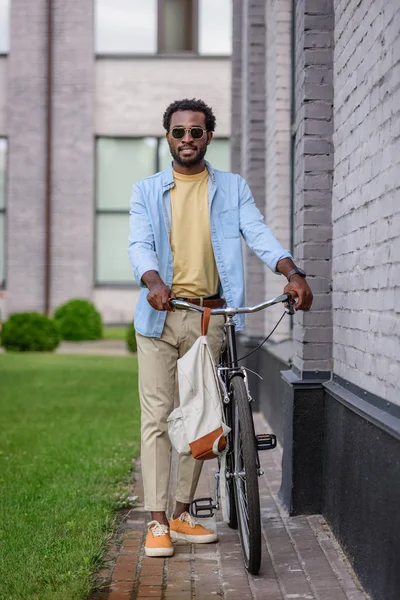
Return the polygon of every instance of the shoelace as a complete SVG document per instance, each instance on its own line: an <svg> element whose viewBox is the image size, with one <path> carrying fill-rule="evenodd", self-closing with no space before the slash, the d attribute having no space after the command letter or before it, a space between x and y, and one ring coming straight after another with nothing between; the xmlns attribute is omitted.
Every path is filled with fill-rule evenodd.
<svg viewBox="0 0 400 600"><path fill-rule="evenodd" d="M188 512L185 512L181 514L179 518L180 521L185 522L189 524L191 528L195 528L197 524L198 524Z"/></svg>
<svg viewBox="0 0 400 600"><path fill-rule="evenodd" d="M162 536L168 533L168 528L166 525L162 524L155 520L153 520L147 524L150 529L151 527L151 530L153 537L157 537Z"/></svg>

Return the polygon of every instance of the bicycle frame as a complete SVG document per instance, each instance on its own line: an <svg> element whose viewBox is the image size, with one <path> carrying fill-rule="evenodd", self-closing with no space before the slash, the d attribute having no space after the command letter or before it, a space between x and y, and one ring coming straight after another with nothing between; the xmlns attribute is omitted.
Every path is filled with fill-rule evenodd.
<svg viewBox="0 0 400 600"><path fill-rule="evenodd" d="M259 311L278 303L287 302L287 314L294 314L294 305L290 293L285 293L252 307L231 307L211 309L211 315L224 315L226 318L225 326L226 338L226 351L228 356L228 360L220 364L217 368L219 377L223 391L223 403L226 405L230 403L229 392L228 394L230 380L234 376L239 376L243 377L249 402L253 401L249 390L245 368L239 366L236 341L236 326L234 320L234 316L238 314L251 314ZM204 307L192 304L186 301L173 299L169 303L176 308L195 311L202 313L204 312ZM259 457L257 451L257 467L260 471Z"/></svg>
<svg viewBox="0 0 400 600"><path fill-rule="evenodd" d="M221 362L217 368L221 391L225 421L230 428L227 438L228 443L225 451L219 458L219 469L216 475L215 501L211 498L198 498L193 500L190 506L191 515L204 518L213 516L213 511L220 508L220 487L221 485L221 502L224 520L233 529L238 529L246 569L253 574L258 574L261 562L261 524L258 477L264 473L260 467L259 450L273 449L276 445L276 437L272 434L255 434L253 417L250 404L252 400L247 383L246 370L240 366L237 354L236 335L234 316L241 313L253 313L280 302L287 302L286 312L290 314L295 313L290 293L282 295L255 306L235 308L231 307L211 309L211 315L225 315L226 344ZM182 300L171 300L170 305L178 308L197 311L203 313L205 308Z"/></svg>
<svg viewBox="0 0 400 600"><path fill-rule="evenodd" d="M293 301L289 293L285 293L252 307L231 307L211 309L211 315L224 315L226 318L225 329L227 336L227 348L230 359L228 362L229 368L235 371L241 370L238 364L236 341L236 331L235 327L234 316L238 314L251 314L257 312L275 304L283 302L287 302L287 311L290 315L294 314L294 308ZM181 309L196 311L202 313L204 312L204 307L186 302L188 301L173 299L170 302L171 306Z"/></svg>

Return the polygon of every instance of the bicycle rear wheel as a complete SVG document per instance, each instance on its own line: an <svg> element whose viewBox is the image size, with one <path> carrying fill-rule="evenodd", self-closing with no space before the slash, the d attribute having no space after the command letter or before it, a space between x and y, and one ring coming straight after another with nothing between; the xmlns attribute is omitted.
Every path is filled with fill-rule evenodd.
<svg viewBox="0 0 400 600"><path fill-rule="evenodd" d="M260 507L257 464L257 453L253 419L245 384L241 376L234 376L231 381L230 386L234 417L233 421L234 451L234 489L239 533L245 566L250 573L255 575L259 572L261 561L261 530Z"/></svg>

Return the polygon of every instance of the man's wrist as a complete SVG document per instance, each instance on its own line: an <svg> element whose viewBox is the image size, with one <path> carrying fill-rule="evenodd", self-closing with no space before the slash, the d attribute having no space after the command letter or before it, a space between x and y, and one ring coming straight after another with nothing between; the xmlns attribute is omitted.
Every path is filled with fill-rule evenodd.
<svg viewBox="0 0 400 600"><path fill-rule="evenodd" d="M151 289L158 285L164 285L164 283L160 277L158 272L156 271L148 271L143 274L142 279L143 282L150 291L151 291Z"/></svg>
<svg viewBox="0 0 400 600"><path fill-rule="evenodd" d="M289 282L290 282L293 277L303 278L304 280L306 277L306 272L295 265L294 266L287 274L286 272L286 276Z"/></svg>
<svg viewBox="0 0 400 600"><path fill-rule="evenodd" d="M302 283L306 281L306 278L296 273L295 273L290 276L290 279L288 279L288 283L292 283L296 281L297 282Z"/></svg>

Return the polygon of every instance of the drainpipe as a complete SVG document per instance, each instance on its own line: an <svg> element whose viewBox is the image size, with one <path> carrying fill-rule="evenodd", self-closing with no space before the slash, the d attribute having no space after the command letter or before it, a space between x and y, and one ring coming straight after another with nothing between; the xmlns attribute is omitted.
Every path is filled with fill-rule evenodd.
<svg viewBox="0 0 400 600"><path fill-rule="evenodd" d="M293 257L294 255L294 215L295 193L295 154L296 132L296 109L295 94L296 72L296 50L295 46L296 34L296 0L292 0L291 5L291 79L291 101L290 124L290 208L290 250ZM293 333L293 319L290 319L290 329Z"/></svg>
<svg viewBox="0 0 400 600"><path fill-rule="evenodd" d="M295 47L296 31L296 0L292 0L291 27L291 98L290 133L291 137L290 146L290 171L291 175L290 182L290 249L293 256L294 249L294 206L295 184L295 164L296 118L295 93L295 83L296 75L295 71L296 67L295 63L296 51Z"/></svg>
<svg viewBox="0 0 400 600"><path fill-rule="evenodd" d="M46 144L46 189L45 212L45 278L44 301L44 308L45 314L49 315L51 307L51 236L52 214L52 121L53 113L52 115L53 69L53 15L52 0L47 0L47 121Z"/></svg>

